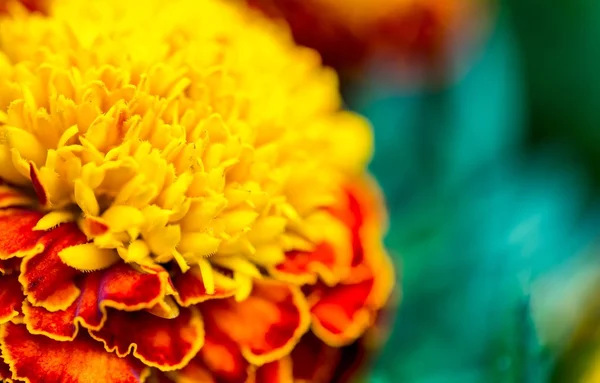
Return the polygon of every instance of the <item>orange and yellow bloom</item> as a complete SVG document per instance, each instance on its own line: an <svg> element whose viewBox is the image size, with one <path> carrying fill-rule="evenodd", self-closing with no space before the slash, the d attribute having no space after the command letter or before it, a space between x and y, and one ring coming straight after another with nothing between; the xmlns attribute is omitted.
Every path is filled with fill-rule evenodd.
<svg viewBox="0 0 600 383"><path fill-rule="evenodd" d="M253 13L219 0L89 0L55 0L46 15L30 13L14 1L0 17L0 378L10 381L44 382L208 382L221 383L330 382L347 347L363 337L388 301L395 280L392 266L382 244L386 218L378 191L364 170L372 149L369 125L360 117L342 110L335 73L322 67L317 52L295 46L286 31Z"/></svg>

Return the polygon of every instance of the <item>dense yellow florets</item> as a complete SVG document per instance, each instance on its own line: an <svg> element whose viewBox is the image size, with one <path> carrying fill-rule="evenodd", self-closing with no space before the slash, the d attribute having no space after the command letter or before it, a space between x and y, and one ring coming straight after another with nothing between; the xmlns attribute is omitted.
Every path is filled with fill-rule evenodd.
<svg viewBox="0 0 600 383"><path fill-rule="evenodd" d="M311 248L325 236L348 243L346 231L320 209L336 200L342 181L356 172L362 172L370 154L371 138L367 124L355 115L341 111L335 73L321 67L317 52L295 47L287 31L218 0L171 0L166 7L164 0L56 0L49 17L24 15L18 6L0 20L0 127L3 131L0 146L0 179L35 189L48 215L37 224L40 230L75 219L92 242L60 253L62 261L83 271L104 268L121 259L132 264L177 262L182 271L199 264L207 289L211 291L212 266L232 270L236 280L250 290L251 278L261 276L260 270L281 262L286 251Z"/></svg>

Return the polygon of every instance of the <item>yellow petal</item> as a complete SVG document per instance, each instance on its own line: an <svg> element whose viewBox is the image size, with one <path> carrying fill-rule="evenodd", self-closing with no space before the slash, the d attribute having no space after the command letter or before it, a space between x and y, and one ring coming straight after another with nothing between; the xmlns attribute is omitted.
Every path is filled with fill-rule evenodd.
<svg viewBox="0 0 600 383"><path fill-rule="evenodd" d="M244 230L250 227L254 222L258 216L257 212L250 210L238 210L224 214L223 218L226 222L228 232L233 234Z"/></svg>
<svg viewBox="0 0 600 383"><path fill-rule="evenodd" d="M85 214L91 216L97 216L100 210L98 202L94 193L92 189L80 180L76 180L74 184L74 191L75 201Z"/></svg>
<svg viewBox="0 0 600 383"><path fill-rule="evenodd" d="M338 166L351 174L361 173L371 159L373 151L373 139L372 130L368 121L358 115L347 112L336 115L328 125L336 127L336 129L328 129L328 132L331 136L331 142L336 144L331 145L330 150L330 159Z"/></svg>
<svg viewBox="0 0 600 383"><path fill-rule="evenodd" d="M140 240L136 240L131 242L127 248L118 248L118 252L121 257L124 261L129 263L133 262L137 263L141 263L149 257L150 251L147 245L144 241Z"/></svg>
<svg viewBox="0 0 600 383"><path fill-rule="evenodd" d="M153 253L160 257L161 256L165 257L173 254L181 238L180 226L171 225L164 227L155 229L148 233L144 233L144 237L152 253Z"/></svg>
<svg viewBox="0 0 600 383"><path fill-rule="evenodd" d="M60 251L58 255L62 262L71 267L81 271L93 271L105 269L118 262L120 258L117 252L111 249L101 249L92 243L88 243L80 245L68 247Z"/></svg>
<svg viewBox="0 0 600 383"><path fill-rule="evenodd" d="M113 205L102 214L102 218L108 223L111 231L116 232L122 232L142 225L144 221L144 216L140 210L132 206L120 205Z"/></svg>
<svg viewBox="0 0 600 383"><path fill-rule="evenodd" d="M39 220L32 230L37 231L46 231L51 229L63 223L71 222L75 221L77 217L73 212L67 211L54 211L47 214Z"/></svg>
<svg viewBox="0 0 600 383"><path fill-rule="evenodd" d="M198 260L198 265L200 270L203 283L207 294L211 295L215 293L215 289L214 272L212 266L206 258L202 258Z"/></svg>
<svg viewBox="0 0 600 383"><path fill-rule="evenodd" d="M234 272L234 279L238 286L234 297L237 302L241 302L249 297L252 291L252 278L242 273L238 272Z"/></svg>
<svg viewBox="0 0 600 383"><path fill-rule="evenodd" d="M187 272L190 268L189 264L187 263L185 259L180 253L175 250L174 250L172 255L175 260L183 273Z"/></svg>
<svg viewBox="0 0 600 383"><path fill-rule="evenodd" d="M250 262L245 258L240 256L216 256L211 258L212 263L217 265L231 270L236 272L240 272L247 275L257 278L263 278L258 268Z"/></svg>
<svg viewBox="0 0 600 383"><path fill-rule="evenodd" d="M216 253L222 241L222 240L204 232L183 232L181 238L180 242L177 248L182 254L190 253L197 257L203 257L214 254Z"/></svg>
<svg viewBox="0 0 600 383"><path fill-rule="evenodd" d="M60 148L66 146L68 141L72 139L74 137L79 133L78 125L74 125L64 131L61 136L57 145L57 148Z"/></svg>
<svg viewBox="0 0 600 383"><path fill-rule="evenodd" d="M172 297L167 296L161 301L150 309L146 310L150 313L161 318L168 319L173 319L178 317L180 312L179 307L175 301Z"/></svg>
<svg viewBox="0 0 600 383"><path fill-rule="evenodd" d="M270 217L262 218L256 221L248 235L248 239L255 244L268 243L281 235L285 230L287 221L284 217L272 216Z"/></svg>
<svg viewBox="0 0 600 383"><path fill-rule="evenodd" d="M45 163L46 154L46 150L34 135L22 129L8 126L4 128L6 132L6 136L8 144L11 148L15 149L20 153L21 157L27 161L31 161L38 165Z"/></svg>
<svg viewBox="0 0 600 383"><path fill-rule="evenodd" d="M250 255L249 258L256 263L260 265L265 267L269 266L273 266L282 263L285 259L285 254L281 246L275 245L266 245L257 248L254 254Z"/></svg>

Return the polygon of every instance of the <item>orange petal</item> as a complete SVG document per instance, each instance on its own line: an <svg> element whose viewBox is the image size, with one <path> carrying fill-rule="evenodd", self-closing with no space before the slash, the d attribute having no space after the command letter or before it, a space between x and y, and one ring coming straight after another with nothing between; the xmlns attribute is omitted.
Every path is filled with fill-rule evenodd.
<svg viewBox="0 0 600 383"><path fill-rule="evenodd" d="M279 282L267 280L260 281L256 280L251 294L245 301L237 302L232 298L221 300L208 301L200 305L202 311L209 326L217 328L226 333L239 344L243 355L249 362L257 366L277 360L290 353L303 334L307 331L310 323L308 312L308 306L302 293L298 288Z"/></svg>
<svg viewBox="0 0 600 383"><path fill-rule="evenodd" d="M173 319L166 319L157 317L145 311L127 312L109 309L107 323L99 330L90 332L93 338L104 343L106 349L110 352L116 351L118 356L125 356L131 353L145 364L166 371L181 369L196 355L204 343L204 328L202 319L197 309L193 307L189 308L182 308L178 317Z"/></svg>
<svg viewBox="0 0 600 383"><path fill-rule="evenodd" d="M371 222L379 226L381 232L386 232L388 219L385 208L385 203L384 198L378 186L374 180L367 176L363 178L353 180L345 185L345 192L346 198L340 200L340 203L331 210L334 215L346 222L347 226L351 228L357 228L361 226L366 222Z"/></svg>
<svg viewBox="0 0 600 383"><path fill-rule="evenodd" d="M42 307L34 307L28 304L23 305L24 320L29 331L35 334L42 334L57 340L65 341L74 339L78 332L79 324L91 330L99 330L105 323L107 316L107 308L114 308L124 311L137 311L152 307L165 296L168 284L168 273L162 268L162 272L152 273L142 273L125 264L118 264L106 270L82 275L78 284L82 294L65 310L54 312L49 311Z"/></svg>
<svg viewBox="0 0 600 383"><path fill-rule="evenodd" d="M4 276L0 277L0 324L8 322L13 318L18 315L24 298L21 288L16 275L12 275L8 276Z"/></svg>
<svg viewBox="0 0 600 383"><path fill-rule="evenodd" d="M149 369L140 362L131 357L125 358L119 358L116 354L107 353L101 345L83 334L71 342L58 342L43 336L30 334L24 325L8 323L0 327L0 349L16 378L30 383L42 380L46 382L77 383L101 382L122 383L134 383L143 382L149 374Z"/></svg>
<svg viewBox="0 0 600 383"><path fill-rule="evenodd" d="M376 183L368 177L363 178L353 180L345 186L345 198L340 198L339 204L330 210L332 214L344 222L349 227L353 234L353 242L354 254L352 265L356 267L364 262L365 251L364 250L364 234L365 227L369 227L369 234L374 236L380 244L387 229L387 217L385 209L385 205L383 197Z"/></svg>
<svg viewBox="0 0 600 383"><path fill-rule="evenodd" d="M110 229L108 225L105 221L98 217L85 217L82 222L82 229L89 237L93 237L100 236L107 233Z"/></svg>
<svg viewBox="0 0 600 383"><path fill-rule="evenodd" d="M311 252L292 251L285 254L285 261L270 270L270 274L277 279L300 285L316 283L318 275L323 280L335 280L334 271L337 267L337 258L333 247L327 243L322 243Z"/></svg>
<svg viewBox="0 0 600 383"><path fill-rule="evenodd" d="M215 325L213 321L207 321L205 324L206 336L205 343L196 357L191 361L189 365L180 372L180 378L189 379L190 382L197 381L211 381L201 379L201 377L207 375L216 383L244 383L252 381L254 374L253 367L245 360L237 343Z"/></svg>
<svg viewBox="0 0 600 383"><path fill-rule="evenodd" d="M369 304L379 309L385 306L389 300L394 288L396 275L394 265L383 245L382 240L386 230L385 223L387 219L383 207L383 200L375 184L368 179L357 183L350 188L349 200L356 214L363 218L357 219L354 238L354 268L345 282L350 284L365 281L373 277L374 281L368 300Z"/></svg>
<svg viewBox="0 0 600 383"><path fill-rule="evenodd" d="M393 273L391 264L387 269L379 268L378 273L371 272L369 267L365 267L371 278L354 283L345 282L334 287L329 287L322 284L316 286L309 295L308 300L312 303L311 310L313 322L312 329L322 340L332 346L339 347L349 344L361 336L369 327L373 325L378 312L384 307L389 300L394 284Z"/></svg>
<svg viewBox="0 0 600 383"><path fill-rule="evenodd" d="M294 383L294 377L292 373L292 364L290 356L283 357L284 358L265 364L257 369L256 374L256 383Z"/></svg>
<svg viewBox="0 0 600 383"><path fill-rule="evenodd" d="M372 291L374 279L356 284L348 285L341 285L331 288L324 287L320 293L320 297L314 304L311 310L313 321L313 331L324 341L331 346L340 347L351 343L363 334L366 329L373 324L375 317L375 312L367 303L367 299Z"/></svg>
<svg viewBox="0 0 600 383"><path fill-rule="evenodd" d="M212 337L210 341L207 335L206 342L196 357L190 361L186 367L181 370L174 373L174 380L179 383L193 383L197 382L210 383L255 383L255 372L254 367L247 362L242 355L237 344L231 341L221 342L227 337Z"/></svg>
<svg viewBox="0 0 600 383"><path fill-rule="evenodd" d="M21 264L21 273L19 280L24 288L25 294L30 303L35 306L41 306L51 311L65 310L75 301L80 292L74 282L74 278L81 273L63 263L58 256L59 252L65 248L82 244L87 242L85 235L79 231L74 223L63 224L52 230L44 233L42 240L45 249L40 253L27 256Z"/></svg>
<svg viewBox="0 0 600 383"><path fill-rule="evenodd" d="M2 209L0 212L0 233L3 233L0 237L0 259L8 259L14 257L23 257L27 255L40 253L43 249L43 243L39 243L44 236L44 232L38 232L32 230L39 220L43 215L37 212L23 209Z"/></svg>
<svg viewBox="0 0 600 383"><path fill-rule="evenodd" d="M219 299L231 297L235 294L237 286L234 280L215 270L214 271L214 278L215 290L214 294L208 294L205 288L199 267L196 266L189 269L186 273L182 273L180 269L174 270L173 281L173 285L178 293L175 297L178 303L185 307L213 299Z"/></svg>
<svg viewBox="0 0 600 383"><path fill-rule="evenodd" d="M308 332L302 339L292 352L291 357L293 365L293 375L296 382L327 383L331 382L332 378L341 356L340 349L329 346L324 343L311 332Z"/></svg>
<svg viewBox="0 0 600 383"><path fill-rule="evenodd" d="M332 287L318 285L308 298L312 305L313 331L324 341L332 346L338 347L350 344L361 336L374 322L377 313L388 301L395 283L395 273L393 265L382 244L385 218L382 199L374 185L368 180L360 180L348 185L345 201L333 209L332 213L342 220L351 229L353 240L353 256L351 273L339 285Z"/></svg>

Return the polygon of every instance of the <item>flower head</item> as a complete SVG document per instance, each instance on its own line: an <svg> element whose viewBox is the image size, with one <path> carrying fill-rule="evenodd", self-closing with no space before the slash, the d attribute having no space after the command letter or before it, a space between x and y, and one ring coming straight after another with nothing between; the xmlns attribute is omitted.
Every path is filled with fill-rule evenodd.
<svg viewBox="0 0 600 383"><path fill-rule="evenodd" d="M474 13L481 10L481 2L473 0L455 1L425 0L350 0L341 2L337 0L243 0L249 5L260 10L270 16L284 19L290 26L296 40L300 44L314 48L321 53L326 64L346 71L356 69L368 58L378 55L392 56L407 61L414 60L421 64L431 65L442 59L447 49L448 41L456 38L460 31L471 25Z"/></svg>
<svg viewBox="0 0 600 383"><path fill-rule="evenodd" d="M276 382L311 373L302 363L313 363L315 374L302 379L326 383L332 373L322 366L340 355L340 348L357 341L374 322L393 288L393 269L380 241L385 230L380 198L364 172L372 148L368 124L356 115L341 110L335 73L321 67L317 52L295 46L283 30L254 14L218 0L130 0L56 0L46 16L28 13L14 2L0 21L0 268L0 349L5 365L0 364L0 377L35 382L42 376L49 382L139 382L151 377L184 382ZM301 352L304 346L328 356L312 360L314 353Z"/></svg>

